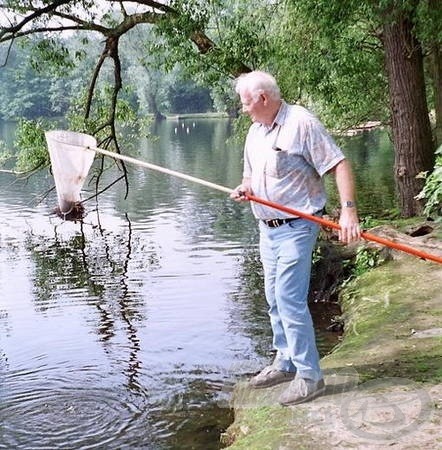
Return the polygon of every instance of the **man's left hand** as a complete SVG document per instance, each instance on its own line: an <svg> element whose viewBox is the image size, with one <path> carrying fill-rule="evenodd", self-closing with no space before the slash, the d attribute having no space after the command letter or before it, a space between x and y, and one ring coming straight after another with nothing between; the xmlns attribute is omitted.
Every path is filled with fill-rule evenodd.
<svg viewBox="0 0 442 450"><path fill-rule="evenodd" d="M341 227L339 231L339 237L340 241L348 244L353 242L357 242L360 238L361 232L358 218L356 208L348 208L344 207L341 212L339 223Z"/></svg>

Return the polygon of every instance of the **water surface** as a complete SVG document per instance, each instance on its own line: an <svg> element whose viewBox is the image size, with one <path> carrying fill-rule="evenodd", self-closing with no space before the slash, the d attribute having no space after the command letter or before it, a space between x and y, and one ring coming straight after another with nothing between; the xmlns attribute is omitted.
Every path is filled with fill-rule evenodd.
<svg viewBox="0 0 442 450"><path fill-rule="evenodd" d="M135 166L128 167L131 188L127 197L123 183L118 183L98 198L85 203L87 214L83 223L64 222L52 213L56 200L51 174L43 173L18 182L9 174L0 174L0 448L43 449L122 449L219 449L218 436L232 419L228 405L229 391L237 380L254 372L269 361L271 341L258 258L256 226L248 207L231 202L226 194ZM241 146L227 141L231 128L227 120L192 120L181 122L167 121L157 131L160 138L154 142L141 139L133 156L232 188L239 184L242 166ZM370 134L342 143L357 169L357 182L367 187L360 203L363 210L373 214L392 205L392 187L384 167L390 155L382 135ZM318 341L323 354L331 348L323 324L318 325ZM112 167L106 172L102 187L120 175ZM94 183L85 185L84 199L94 194ZM11 126L2 126L2 136L11 139Z"/></svg>

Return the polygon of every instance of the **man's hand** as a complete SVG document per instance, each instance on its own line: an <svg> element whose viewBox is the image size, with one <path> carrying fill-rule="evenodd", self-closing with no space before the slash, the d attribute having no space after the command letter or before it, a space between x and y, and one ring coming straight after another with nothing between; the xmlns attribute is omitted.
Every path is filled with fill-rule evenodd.
<svg viewBox="0 0 442 450"><path fill-rule="evenodd" d="M340 217L339 223L341 227L339 231L339 240L345 243L357 242L360 238L361 231L357 214L356 208L354 207L351 208L343 207Z"/></svg>
<svg viewBox="0 0 442 450"><path fill-rule="evenodd" d="M251 194L250 190L249 190L242 184L235 188L235 190L230 194L230 198L238 202L248 201L248 199L246 196L247 193Z"/></svg>
<svg viewBox="0 0 442 450"><path fill-rule="evenodd" d="M248 194L252 195L252 191L250 185L250 181L252 181L248 178L244 178L241 184L235 188L233 192L230 194L230 198L238 202L241 202L248 201L246 194Z"/></svg>

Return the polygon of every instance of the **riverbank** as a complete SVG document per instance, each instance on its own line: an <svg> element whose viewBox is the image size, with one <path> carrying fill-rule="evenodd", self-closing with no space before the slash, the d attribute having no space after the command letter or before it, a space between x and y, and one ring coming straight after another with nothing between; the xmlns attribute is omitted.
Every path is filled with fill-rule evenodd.
<svg viewBox="0 0 442 450"><path fill-rule="evenodd" d="M342 449L353 448L376 449L386 448L403 449L440 449L442 443L442 265L421 260L400 252L389 252L381 265L365 273L346 285L340 295L345 327L344 338L334 351L321 360L327 386L326 394L308 403L287 408L279 406L277 400L285 385L259 391L249 390L246 381L238 383L233 398L235 420L223 437L223 443L231 449L263 450L268 449ZM441 230L439 225L428 235L412 237L386 227L379 227L370 231L385 237L392 238L430 253L442 256Z"/></svg>

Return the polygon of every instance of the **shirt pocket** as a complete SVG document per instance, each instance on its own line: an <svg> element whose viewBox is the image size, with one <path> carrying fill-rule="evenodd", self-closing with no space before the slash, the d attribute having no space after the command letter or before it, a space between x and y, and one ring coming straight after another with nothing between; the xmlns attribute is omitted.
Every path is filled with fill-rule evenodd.
<svg viewBox="0 0 442 450"><path fill-rule="evenodd" d="M271 157L267 160L265 172L266 172L266 175L274 178L281 179L285 177L291 173L297 166L299 168L301 155L292 153L282 149L280 150L273 150Z"/></svg>

